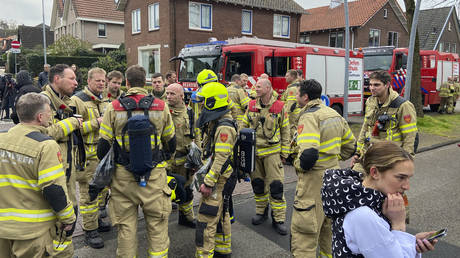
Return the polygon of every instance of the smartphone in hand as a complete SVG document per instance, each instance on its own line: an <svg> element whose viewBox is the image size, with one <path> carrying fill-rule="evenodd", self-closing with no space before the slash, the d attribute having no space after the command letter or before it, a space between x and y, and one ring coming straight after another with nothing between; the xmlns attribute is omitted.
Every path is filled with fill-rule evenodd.
<svg viewBox="0 0 460 258"><path fill-rule="evenodd" d="M447 229L442 229L438 231L437 231L431 235L426 239L429 241L433 241L435 239L443 237L447 235Z"/></svg>

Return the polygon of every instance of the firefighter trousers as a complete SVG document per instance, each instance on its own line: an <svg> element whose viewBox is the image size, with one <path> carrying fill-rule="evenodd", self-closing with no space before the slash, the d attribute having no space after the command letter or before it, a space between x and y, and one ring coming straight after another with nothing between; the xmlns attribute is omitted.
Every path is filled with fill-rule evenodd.
<svg viewBox="0 0 460 258"><path fill-rule="evenodd" d="M332 238L331 223L330 219L326 218L322 206L321 191L324 169L306 171L305 173L297 171L298 178L291 225L291 252L294 257L311 258L317 257L317 247L319 243L320 257L332 257Z"/></svg>
<svg viewBox="0 0 460 258"><path fill-rule="evenodd" d="M107 204L110 197L109 187L105 187L101 192L101 193L98 194L97 201L99 209L100 210L105 208Z"/></svg>
<svg viewBox="0 0 460 258"><path fill-rule="evenodd" d="M196 253L195 257L206 258L214 256L214 253L225 254L231 254L231 226L228 208L223 215L223 204L224 204L222 192L227 179L220 177L213 191L209 197L202 197L200 202L199 211L197 217L196 236L195 240L196 244Z"/></svg>
<svg viewBox="0 0 460 258"><path fill-rule="evenodd" d="M447 111L448 101L448 97L440 97L440 102L438 110L438 112L443 113L441 112L445 112Z"/></svg>
<svg viewBox="0 0 460 258"><path fill-rule="evenodd" d="M56 226L54 231L52 228L51 232L53 247L51 256L61 258L73 258L74 251L74 247L72 241L72 236L66 236L64 231L63 235L61 230L62 226L60 222L56 222ZM67 186L69 198L70 198L73 204L75 213L77 216L78 212L76 196L76 173L74 168L72 170L70 177L67 181Z"/></svg>
<svg viewBox="0 0 460 258"><path fill-rule="evenodd" d="M26 258L40 258L45 257L45 252L50 253L51 251L51 247L50 243L52 242L51 237L50 231L47 231L46 233L38 237L33 239L21 240L16 240L6 239L0 238L0 257L5 258L11 257Z"/></svg>
<svg viewBox="0 0 460 258"><path fill-rule="evenodd" d="M109 215L113 225L117 227L118 231L118 241L116 257L133 257L137 256L137 236L138 212L139 205L142 208L147 228L148 248L148 253L149 257L167 257L169 245L168 226L168 221L171 210L171 189L168 187L166 178L165 161L153 169L145 187L141 187L135 180L133 174L127 171L124 167L117 165L117 169L111 183L111 200L109 203Z"/></svg>
<svg viewBox="0 0 460 258"><path fill-rule="evenodd" d="M195 216L194 217L193 204L193 192L194 191L190 190L185 192L187 193L186 199L187 201L179 205L179 212L180 212L186 216L187 220L192 221L194 220ZM189 171L185 168L183 164L179 166L176 162L176 164L171 166L172 172L179 175L184 177L186 180L186 182L184 186L186 189L189 188L192 183L193 179L193 175L191 175Z"/></svg>
<svg viewBox="0 0 460 258"><path fill-rule="evenodd" d="M453 96L449 96L447 100L447 110L446 108L447 113L454 113L454 100Z"/></svg>
<svg viewBox="0 0 460 258"><path fill-rule="evenodd" d="M264 214L264 212L269 203L272 210L273 219L277 222L285 222L286 206L286 202L284 196L283 184L284 180L284 170L279 153L266 156L256 157L256 165L255 170L251 175L251 182L254 193L254 197L256 202L256 214Z"/></svg>
<svg viewBox="0 0 460 258"><path fill-rule="evenodd" d="M89 183L92 179L96 169L98 162L97 158L93 158L88 160L87 159L86 167L84 171L77 171L77 181L79 185L80 200L79 201L79 210L82 217L83 224L82 226L83 230L87 231L96 230L98 227L98 198L90 202L89 189Z"/></svg>

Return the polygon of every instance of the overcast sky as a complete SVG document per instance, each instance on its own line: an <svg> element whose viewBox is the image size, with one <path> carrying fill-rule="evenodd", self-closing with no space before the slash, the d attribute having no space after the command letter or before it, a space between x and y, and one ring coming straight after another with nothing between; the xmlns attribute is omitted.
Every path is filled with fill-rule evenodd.
<svg viewBox="0 0 460 258"><path fill-rule="evenodd" d="M18 24L22 24L30 26L39 25L42 21L42 0L0 0L0 19L4 19L14 21ZM312 8L320 6L329 5L331 0L294 0L297 2L304 8ZM52 9L52 4L53 0L43 0L45 5L45 21L49 26ZM442 2L451 2L454 0L422 0L422 9L428 8L434 4ZM403 0L398 0L403 9L404 10ZM435 6L438 7L443 6L441 5L443 4Z"/></svg>

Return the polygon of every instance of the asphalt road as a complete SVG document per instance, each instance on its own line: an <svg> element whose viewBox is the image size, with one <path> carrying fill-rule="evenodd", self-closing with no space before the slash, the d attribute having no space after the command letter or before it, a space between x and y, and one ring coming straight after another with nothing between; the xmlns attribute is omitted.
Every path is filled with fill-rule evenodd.
<svg viewBox="0 0 460 258"><path fill-rule="evenodd" d="M460 148L455 144L418 154L416 158L416 172L411 181L411 188L408 194L410 205L411 222L407 229L411 233L448 228L448 235L439 242L435 251L423 255L423 257L460 257L460 204L460 192L459 188L460 182ZM275 233L271 227L270 219L262 225L254 226L250 223L255 207L251 193L235 196L235 206L237 222L232 225L232 241L233 257L290 257L289 248L289 236L281 236ZM170 220L169 233L171 241L169 252L169 257L194 257L194 230L182 227L177 225L177 210L171 214ZM114 257L116 248L116 230L103 234L105 241L106 247L98 250L92 249L84 245L83 236L75 237L74 241L76 250L75 254L80 258L91 257ZM140 219L138 229L139 257L146 257L147 240L144 220ZM292 182L285 186L285 194L288 204L287 219L291 217L293 197L296 183ZM290 226L290 219L286 222Z"/></svg>

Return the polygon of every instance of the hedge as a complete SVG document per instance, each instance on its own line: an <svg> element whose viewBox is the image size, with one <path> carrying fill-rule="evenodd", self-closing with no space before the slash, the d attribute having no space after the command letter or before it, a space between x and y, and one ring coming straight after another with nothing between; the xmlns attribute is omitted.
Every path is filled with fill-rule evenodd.
<svg viewBox="0 0 460 258"><path fill-rule="evenodd" d="M90 67L94 62L98 61L98 57L90 56L92 57L86 56L47 56L47 63L52 66L56 64L69 64L67 65L75 64L81 68L86 67ZM44 58L40 55L35 54L31 54L26 56L28 67L29 72L31 72L33 76L38 76L39 73L43 71Z"/></svg>

